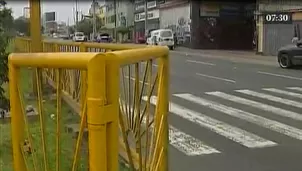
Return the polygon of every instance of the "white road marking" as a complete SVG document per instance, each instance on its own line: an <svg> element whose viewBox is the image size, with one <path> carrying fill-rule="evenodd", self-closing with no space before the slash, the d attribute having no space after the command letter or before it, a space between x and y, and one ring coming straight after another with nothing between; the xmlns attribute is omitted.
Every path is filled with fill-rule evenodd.
<svg viewBox="0 0 302 171"><path fill-rule="evenodd" d="M191 60L186 60L186 62L188 62L193 63L206 65L215 66L216 64L206 62Z"/></svg>
<svg viewBox="0 0 302 171"><path fill-rule="evenodd" d="M266 128L288 136L299 140L302 140L302 130L282 123L259 116L242 110L226 106L215 102L198 97L194 96L190 94L176 94L175 96L179 97L197 104L208 107L209 108L223 113L252 123Z"/></svg>
<svg viewBox="0 0 302 171"><path fill-rule="evenodd" d="M216 153L220 153L220 151L219 151L214 148L207 145L203 142L185 133L180 131L174 127L173 126L169 126L169 143L177 149L182 152L189 156L193 156L209 154Z"/></svg>
<svg viewBox="0 0 302 171"><path fill-rule="evenodd" d="M234 83L236 83L236 81L228 79L217 77L203 74L199 73L196 73L196 75L205 77L215 79L224 81Z"/></svg>
<svg viewBox="0 0 302 171"><path fill-rule="evenodd" d="M140 80L139 82L142 84L144 84L148 85L149 83L148 82L144 82ZM130 77L130 80L135 81L136 79L134 77ZM129 76L125 76L123 77L129 79Z"/></svg>
<svg viewBox="0 0 302 171"><path fill-rule="evenodd" d="M277 74L266 72L257 71L259 72L257 73L268 75L279 77L291 79L297 80L301 80L302 82L302 78L290 76Z"/></svg>
<svg viewBox="0 0 302 171"><path fill-rule="evenodd" d="M169 142L173 147L182 152L188 156L196 156L209 154L216 153L221 153L218 150L205 144L205 143L185 133L170 125L169 128ZM144 124L146 121L145 117L143 120ZM152 123L151 128L152 129L154 125Z"/></svg>
<svg viewBox="0 0 302 171"><path fill-rule="evenodd" d="M301 91L302 93L302 88L298 87L287 87L287 89Z"/></svg>
<svg viewBox="0 0 302 171"><path fill-rule="evenodd" d="M238 92L248 95L264 99L279 103L285 104L291 106L299 108L302 108L302 103L295 101L291 100L278 97L263 93L261 93L249 90L236 90L234 91ZM301 96L302 98L302 95Z"/></svg>
<svg viewBox="0 0 302 171"><path fill-rule="evenodd" d="M189 109L183 107L174 103L170 102L169 107L169 111L175 114L196 124L200 126L208 129L218 134L227 138L244 146L250 148L261 148L270 146L274 146L276 143L273 142L265 139L254 134L241 129L230 125L221 121L217 120L202 114ZM151 102L152 104L156 104L157 98L158 97L152 96L151 98ZM146 100L146 96L142 99Z"/></svg>
<svg viewBox="0 0 302 171"><path fill-rule="evenodd" d="M302 115L295 112L289 111L276 107L265 104L258 102L250 100L232 95L217 91L215 92L207 92L206 94L212 95L217 97L231 101L242 104L250 106L266 111L271 112L274 114L285 117L290 118L296 120L302 120Z"/></svg>
<svg viewBox="0 0 302 171"><path fill-rule="evenodd" d="M266 88L262 89L264 90L280 94L284 95L291 96L298 98L301 98L302 100L302 94L291 92L277 89L273 88Z"/></svg>
<svg viewBox="0 0 302 171"><path fill-rule="evenodd" d="M221 153L221 152L214 148L207 145L203 142L179 130L171 125L169 125L169 142L173 147L182 152L186 155L189 156L196 156L210 154L217 153ZM143 119L143 123L146 124L146 114ZM151 124L150 128L153 129L154 125L155 124ZM130 111L132 111L133 110L130 106ZM128 104L127 106L126 105L127 109L129 108ZM150 122L152 119L150 115L150 117ZM146 101L147 99L147 97L143 97L145 98Z"/></svg>

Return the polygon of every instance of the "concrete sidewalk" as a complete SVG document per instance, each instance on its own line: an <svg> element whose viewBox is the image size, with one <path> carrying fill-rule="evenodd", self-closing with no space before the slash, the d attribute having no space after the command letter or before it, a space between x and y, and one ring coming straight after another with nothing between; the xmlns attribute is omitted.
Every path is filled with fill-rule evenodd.
<svg viewBox="0 0 302 171"><path fill-rule="evenodd" d="M275 56L267 56L257 55L254 51L250 51L230 50L216 50L198 49L192 49L184 47L177 47L176 49L175 47L175 52L182 52L190 54L194 54L207 55L224 56L242 57L251 58L262 58L260 59L269 58L275 58Z"/></svg>
<svg viewBox="0 0 302 171"><path fill-rule="evenodd" d="M193 49L182 47L177 47L174 51L170 51L170 55L176 54L186 56L198 57L211 58L226 60L237 62L249 63L265 65L272 66L276 66L277 64L277 58L274 56L268 56L256 55L255 52L249 51L238 51L218 50L207 50Z"/></svg>
<svg viewBox="0 0 302 171"><path fill-rule="evenodd" d="M267 60L269 61L274 60L277 58L274 56L268 56L256 55L254 51L242 51L220 50L216 50L192 49L184 47L177 47L176 49L175 47L174 53L176 53L193 56L207 56L212 57L210 56L217 57L230 57L243 58L256 59Z"/></svg>

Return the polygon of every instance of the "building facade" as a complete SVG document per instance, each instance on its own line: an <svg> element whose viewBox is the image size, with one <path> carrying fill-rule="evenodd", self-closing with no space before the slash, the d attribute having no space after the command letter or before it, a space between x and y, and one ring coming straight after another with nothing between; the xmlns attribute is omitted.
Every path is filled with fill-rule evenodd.
<svg viewBox="0 0 302 171"><path fill-rule="evenodd" d="M255 1L243 1L239 3L238 2L220 1L191 1L191 45L189 45L193 48L200 49L221 49L244 50L253 50L253 42L255 31L255 23L253 14L256 7Z"/></svg>
<svg viewBox="0 0 302 171"><path fill-rule="evenodd" d="M119 34L117 34L118 38L115 38L115 29L117 29L123 27L132 27L134 24L134 12L133 14L134 5L132 1L130 0L117 0L113 1L111 0L107 0L109 1L105 1L106 10L105 17L106 22L105 23L105 27L108 31L108 33L112 35L113 38L118 40L125 39ZM127 39L131 39L132 35L132 33L130 33L126 35Z"/></svg>
<svg viewBox="0 0 302 171"><path fill-rule="evenodd" d="M159 21L160 15L160 9L159 11L157 0L148 0L147 5L148 10L147 23L147 30L145 27L145 5L146 1L144 0L135 0L134 3L134 40L136 43L140 43L140 42L145 40L146 33L148 30L159 29L160 27L160 19Z"/></svg>
<svg viewBox="0 0 302 171"><path fill-rule="evenodd" d="M105 3L106 9L105 18L105 22L106 20L105 25L106 29L110 30L112 33L110 34L113 34L113 30L115 27L115 22L116 18L115 13L116 13L115 8L115 1L113 0L106 0Z"/></svg>
<svg viewBox="0 0 302 171"><path fill-rule="evenodd" d="M177 44L180 45L190 46L191 36L190 28L191 23L190 14L190 4L189 0L166 0L159 4L160 16L160 28L165 28L172 29L175 34L177 38Z"/></svg>
<svg viewBox="0 0 302 171"><path fill-rule="evenodd" d="M92 17L93 17L93 15L94 11L97 18L99 19L96 21L101 23L96 24L102 27L105 26L105 22L106 22L105 16L106 8L105 3L99 3L95 1L94 3L93 1L89 9L89 16Z"/></svg>
<svg viewBox="0 0 302 171"><path fill-rule="evenodd" d="M298 0L257 0L257 41L257 53L265 55L276 55L279 48L286 45L292 44L292 38L297 36L300 37L301 27L298 25L302 26L302 11L301 13L302 5L302 1ZM292 22L288 23L267 23L265 17L269 13L290 13Z"/></svg>
<svg viewBox="0 0 302 171"><path fill-rule="evenodd" d="M101 27L105 26L106 20L106 15L105 17L106 10L106 6L105 5L101 5L99 8L99 11L98 16L100 20L101 24Z"/></svg>

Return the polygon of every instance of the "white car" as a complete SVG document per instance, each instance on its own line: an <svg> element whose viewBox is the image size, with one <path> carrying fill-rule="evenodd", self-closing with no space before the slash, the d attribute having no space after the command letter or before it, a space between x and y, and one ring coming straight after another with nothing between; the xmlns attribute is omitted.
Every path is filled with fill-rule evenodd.
<svg viewBox="0 0 302 171"><path fill-rule="evenodd" d="M73 37L73 41L78 42L83 42L87 40L87 39L84 34L83 32L75 32L74 36Z"/></svg>
<svg viewBox="0 0 302 171"><path fill-rule="evenodd" d="M174 37L173 33L171 29L157 29L159 30L155 30L151 31L149 35L148 36L146 44L151 45L168 46L170 50L174 50L175 46L174 41Z"/></svg>

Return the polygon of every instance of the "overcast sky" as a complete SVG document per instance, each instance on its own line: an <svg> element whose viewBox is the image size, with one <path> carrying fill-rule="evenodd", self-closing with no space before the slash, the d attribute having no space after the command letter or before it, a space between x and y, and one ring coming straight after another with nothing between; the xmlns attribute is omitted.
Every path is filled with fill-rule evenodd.
<svg viewBox="0 0 302 171"><path fill-rule="evenodd" d="M64 0L60 1L56 0L53 1L49 0L41 0L42 8L41 7L42 13L47 12L51 12L55 11L57 14L57 21L63 21L67 22L69 18L69 24L73 24L74 23L73 14L73 9L75 6L75 0ZM7 0L7 6L13 9L13 16L16 17L23 16L23 8L29 6L28 0L13 1ZM78 0L78 9L84 13L82 14L87 14L89 10L92 0Z"/></svg>

